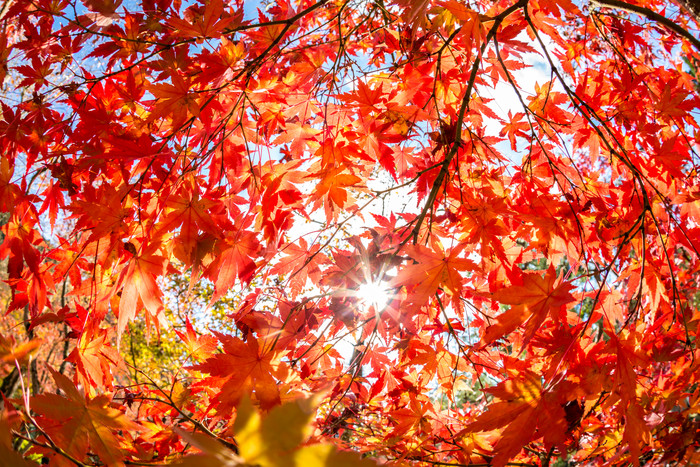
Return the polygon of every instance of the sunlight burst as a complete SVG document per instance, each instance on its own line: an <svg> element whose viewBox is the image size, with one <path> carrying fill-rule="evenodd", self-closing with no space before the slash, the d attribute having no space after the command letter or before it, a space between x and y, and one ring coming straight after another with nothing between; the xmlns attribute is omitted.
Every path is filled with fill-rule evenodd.
<svg viewBox="0 0 700 467"><path fill-rule="evenodd" d="M356 291L356 295L366 307L374 307L376 311L381 311L389 302L392 297L392 293L388 288L388 284L382 281L363 283Z"/></svg>

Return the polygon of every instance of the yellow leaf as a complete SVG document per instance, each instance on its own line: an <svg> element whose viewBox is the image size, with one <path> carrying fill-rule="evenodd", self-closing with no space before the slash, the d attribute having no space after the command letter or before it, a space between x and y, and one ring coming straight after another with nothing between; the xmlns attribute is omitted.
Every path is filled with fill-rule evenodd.
<svg viewBox="0 0 700 467"><path fill-rule="evenodd" d="M357 453L337 451L334 446L321 444L301 446L309 435L311 421L314 415L319 396L306 399L300 399L274 408L265 417L255 410L249 398L244 398L239 405L234 430L240 456L248 464L264 467L322 467L331 465L335 467L352 466L366 467L377 466L373 461L361 458Z"/></svg>
<svg viewBox="0 0 700 467"><path fill-rule="evenodd" d="M175 427L175 431L190 444L201 451L200 453L189 455L182 459L176 464L180 467L234 467L244 465L240 457L213 438L202 433L190 433Z"/></svg>
<svg viewBox="0 0 700 467"><path fill-rule="evenodd" d="M296 452L294 456L294 465L301 467L323 467L327 466L340 467L376 467L377 464L369 459L362 459L358 453L343 451L337 451L332 445L326 444L317 444L315 445L303 447Z"/></svg>
<svg viewBox="0 0 700 467"><path fill-rule="evenodd" d="M244 397L239 405L234 430L238 444L240 454L247 462L264 466L275 466L290 465L286 459L302 442L308 435L308 426L315 411L310 403L311 399L294 401L275 408L264 418L255 410L249 398Z"/></svg>

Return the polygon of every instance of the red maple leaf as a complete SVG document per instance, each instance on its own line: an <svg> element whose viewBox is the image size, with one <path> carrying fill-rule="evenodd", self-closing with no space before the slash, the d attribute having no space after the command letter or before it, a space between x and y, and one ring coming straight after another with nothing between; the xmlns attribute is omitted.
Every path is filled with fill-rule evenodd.
<svg viewBox="0 0 700 467"><path fill-rule="evenodd" d="M527 343L549 315L554 319L560 318L563 307L575 299L569 291L574 287L570 284L562 281L557 284L555 268L551 265L544 277L538 273L527 273L522 276L522 284L507 287L499 290L493 294L493 299L503 304L510 305L510 309L497 317L497 323L487 327L483 339L485 343L489 343L511 332L521 325L525 323L525 334L523 338L523 344Z"/></svg>

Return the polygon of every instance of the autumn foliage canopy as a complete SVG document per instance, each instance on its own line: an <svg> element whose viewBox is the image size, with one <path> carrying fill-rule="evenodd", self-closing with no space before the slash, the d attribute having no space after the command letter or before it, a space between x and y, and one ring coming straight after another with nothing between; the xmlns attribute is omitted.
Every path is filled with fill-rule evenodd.
<svg viewBox="0 0 700 467"><path fill-rule="evenodd" d="M110 465L261 466L659 465L700 463L700 378L697 342L700 296L700 103L696 73L700 59L697 17L692 3L631 0L299 0L259 3L230 0L5 0L0 11L0 262L2 269L0 337L0 458L9 465L92 466Z"/></svg>

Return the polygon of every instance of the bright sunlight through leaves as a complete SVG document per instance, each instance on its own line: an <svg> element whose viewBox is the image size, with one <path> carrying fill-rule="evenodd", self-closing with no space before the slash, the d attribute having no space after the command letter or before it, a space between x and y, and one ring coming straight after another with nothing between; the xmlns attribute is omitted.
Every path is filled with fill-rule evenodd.
<svg viewBox="0 0 700 467"><path fill-rule="evenodd" d="M389 302L392 297L392 293L385 282L381 281L375 281L373 282L363 283L357 290L356 295L364 305L366 308L374 307L375 311L378 312L382 310Z"/></svg>

